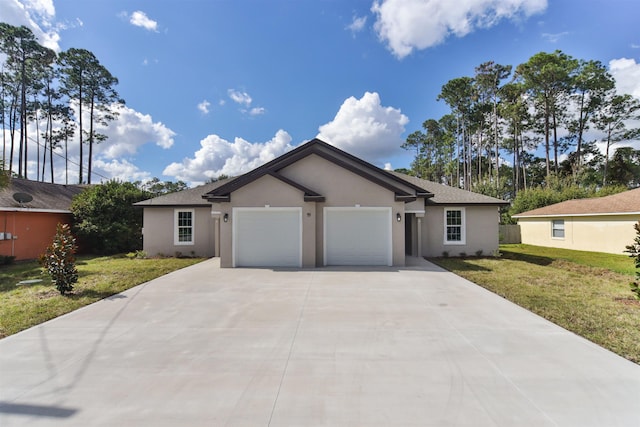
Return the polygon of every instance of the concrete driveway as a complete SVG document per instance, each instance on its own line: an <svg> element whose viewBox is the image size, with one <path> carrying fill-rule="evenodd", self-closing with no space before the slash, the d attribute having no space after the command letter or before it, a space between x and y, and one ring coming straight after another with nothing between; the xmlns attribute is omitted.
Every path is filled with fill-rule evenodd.
<svg viewBox="0 0 640 427"><path fill-rule="evenodd" d="M291 271L256 269L219 269L216 258L160 278L11 337L0 340L0 425L118 426L314 426L640 426L640 367L548 322L471 283L425 262L403 269L326 269Z"/></svg>

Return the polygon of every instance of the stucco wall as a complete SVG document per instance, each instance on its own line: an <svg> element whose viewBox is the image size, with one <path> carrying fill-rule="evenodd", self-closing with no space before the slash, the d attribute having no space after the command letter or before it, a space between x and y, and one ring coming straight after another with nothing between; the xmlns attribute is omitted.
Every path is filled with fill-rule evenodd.
<svg viewBox="0 0 640 427"><path fill-rule="evenodd" d="M323 233L323 215L324 207L354 207L358 205L362 207L392 207L392 253L394 266L405 266L404 229L404 202L396 202L393 192L321 157L316 155L311 155L289 166L281 171L282 175L295 181L325 196L325 202L318 202L315 209L316 225L316 265L320 266L324 265L323 254L324 250ZM401 213L402 222L395 222L396 213Z"/></svg>
<svg viewBox="0 0 640 427"><path fill-rule="evenodd" d="M427 206L422 226L422 256L442 256L445 251L451 256L459 256L463 253L467 255L475 255L477 251L482 250L482 255L490 255L499 248L499 233L498 229L499 221L498 206L468 206L464 207L454 206ZM465 209L465 229L466 235L465 244L444 244L444 208Z"/></svg>
<svg viewBox="0 0 640 427"><path fill-rule="evenodd" d="M635 237L635 232L633 225L640 219L639 215L613 215L607 216L550 217L544 218L523 218L517 219L521 229L522 243L541 246L619 254L623 254L626 246L632 243ZM564 220L565 238L551 238L552 220Z"/></svg>
<svg viewBox="0 0 640 427"><path fill-rule="evenodd" d="M65 223L70 224L72 220L72 214L17 211L2 211L0 214L0 232L12 234L12 240L0 240L0 254L7 256L15 256L17 260L36 259L44 252L47 246L51 244L56 232L57 223Z"/></svg>
<svg viewBox="0 0 640 427"><path fill-rule="evenodd" d="M180 208L180 210L194 209L194 245L174 245L174 213L176 209L172 207L145 207L143 218L143 250L150 256L162 255L173 256L178 252L186 256L191 256L192 252L197 256L211 257L215 256L214 237L214 220L211 216L211 211L210 207Z"/></svg>

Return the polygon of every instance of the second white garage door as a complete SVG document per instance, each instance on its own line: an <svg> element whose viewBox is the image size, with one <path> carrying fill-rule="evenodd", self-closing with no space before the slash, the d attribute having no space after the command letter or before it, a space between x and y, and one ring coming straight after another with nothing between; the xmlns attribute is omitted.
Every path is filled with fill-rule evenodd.
<svg viewBox="0 0 640 427"><path fill-rule="evenodd" d="M371 207L349 208L324 208L324 265L373 265L392 266L392 255L391 208L377 208Z"/></svg>
<svg viewBox="0 0 640 427"><path fill-rule="evenodd" d="M302 267L302 249L301 208L233 208L233 267Z"/></svg>

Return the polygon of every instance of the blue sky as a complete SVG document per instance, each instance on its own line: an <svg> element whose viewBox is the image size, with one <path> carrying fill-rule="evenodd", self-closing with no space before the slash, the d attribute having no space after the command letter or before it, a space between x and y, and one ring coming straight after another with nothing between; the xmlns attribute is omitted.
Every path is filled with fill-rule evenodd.
<svg viewBox="0 0 640 427"><path fill-rule="evenodd" d="M89 1L85 0L0 0L0 21L29 26L44 44L60 52L72 47L88 49L120 80L117 89L127 105L116 122L104 131L110 138L95 150L93 182L112 177L127 180L145 180L153 177L196 184L221 174L236 175L257 166L316 136L382 167L409 167L411 154L399 148L408 134L420 128L422 121L448 113L445 104L436 100L442 85L452 78L473 75L475 67L488 60L516 66L538 52L559 50L580 59L597 59L609 66L621 89L640 98L640 3L636 0L468 0L464 1L380 0L142 0ZM56 163L56 182L64 182L62 167Z"/></svg>

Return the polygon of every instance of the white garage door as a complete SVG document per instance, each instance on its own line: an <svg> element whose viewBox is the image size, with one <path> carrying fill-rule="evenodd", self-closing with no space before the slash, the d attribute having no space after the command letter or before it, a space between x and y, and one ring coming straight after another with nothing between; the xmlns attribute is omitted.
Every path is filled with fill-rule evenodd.
<svg viewBox="0 0 640 427"><path fill-rule="evenodd" d="M301 238L302 234L301 225L301 208L233 208L233 267L302 267Z"/></svg>
<svg viewBox="0 0 640 427"><path fill-rule="evenodd" d="M375 265L392 266L391 208L324 208L324 265Z"/></svg>

